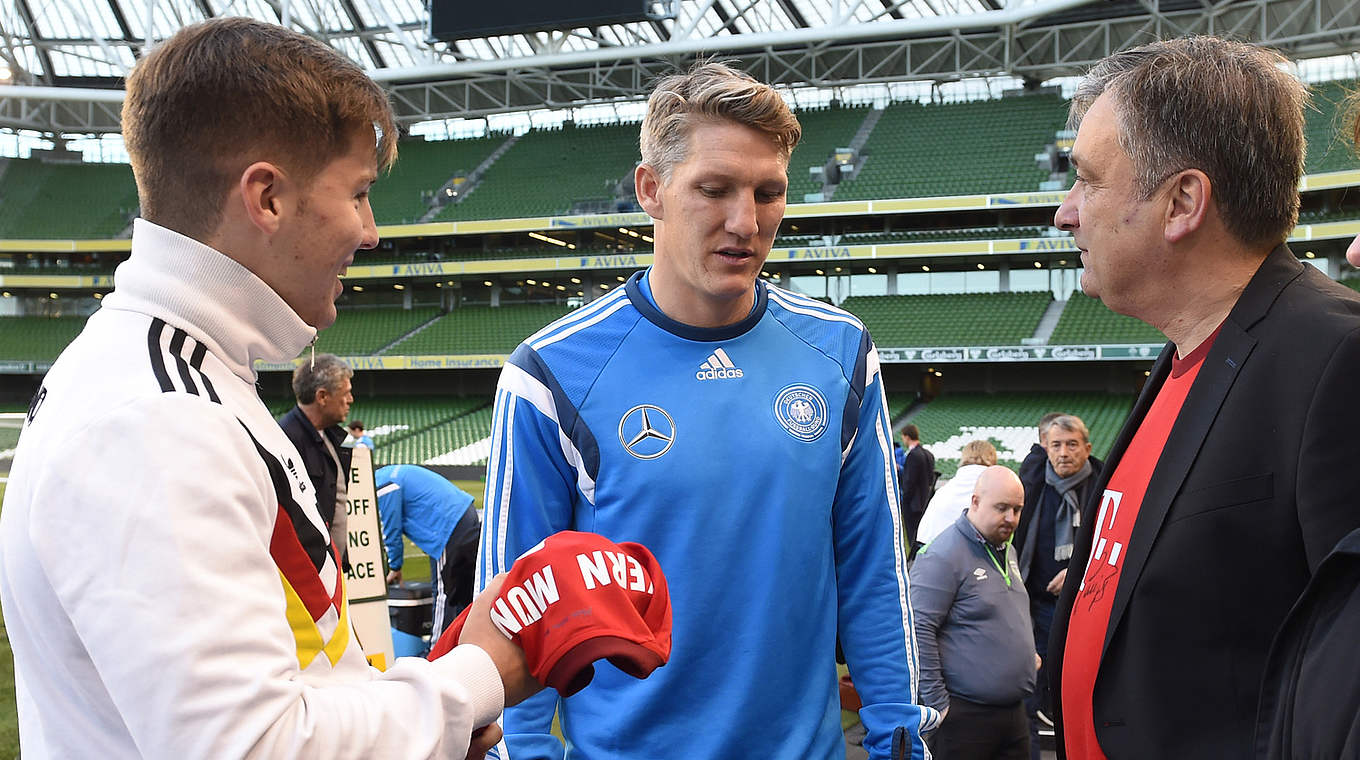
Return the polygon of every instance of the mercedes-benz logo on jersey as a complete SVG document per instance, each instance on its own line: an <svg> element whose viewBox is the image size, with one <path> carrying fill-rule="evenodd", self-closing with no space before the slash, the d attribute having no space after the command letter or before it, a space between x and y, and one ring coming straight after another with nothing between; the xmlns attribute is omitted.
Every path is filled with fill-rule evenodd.
<svg viewBox="0 0 1360 760"><path fill-rule="evenodd" d="M780 391L774 402L774 415L784 429L796 439L811 443L821 436L828 426L829 416L825 399L817 389L807 384L793 384Z"/></svg>
<svg viewBox="0 0 1360 760"><path fill-rule="evenodd" d="M657 406L649 404L641 404L634 407L624 414L619 423L619 439L626 451L634 457L645 460L656 459L666 453L673 444L675 436L675 426L673 420L665 410Z"/></svg>

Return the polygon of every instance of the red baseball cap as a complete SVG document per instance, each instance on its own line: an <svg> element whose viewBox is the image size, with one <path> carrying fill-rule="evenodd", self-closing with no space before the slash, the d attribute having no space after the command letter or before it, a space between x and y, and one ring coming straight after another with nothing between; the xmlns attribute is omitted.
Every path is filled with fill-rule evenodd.
<svg viewBox="0 0 1360 760"><path fill-rule="evenodd" d="M672 613L665 577L649 549L637 543L615 543L594 533L565 531L554 534L519 557L510 569L490 612L493 624L524 650L530 671L538 681L567 697L581 690L593 679L595 660L606 659L627 674L642 679L668 661L671 648ZM471 607L467 608L438 639L427 658L434 660L455 647Z"/></svg>

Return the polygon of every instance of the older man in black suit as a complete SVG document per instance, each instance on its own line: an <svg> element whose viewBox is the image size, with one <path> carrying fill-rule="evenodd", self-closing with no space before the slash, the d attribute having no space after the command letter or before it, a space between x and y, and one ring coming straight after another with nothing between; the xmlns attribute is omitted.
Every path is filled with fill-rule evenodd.
<svg viewBox="0 0 1360 760"><path fill-rule="evenodd" d="M1055 216L1056 225L1073 233L1085 268L1081 287L1112 309L1154 325L1170 338L1115 443L1080 523L1068 572L1057 608L1048 655L1062 750L1072 758L1251 758L1254 722L1266 655L1274 632L1327 552L1360 521L1352 468L1359 457L1360 405L1335 403L1360 375L1360 297L1298 260L1284 242L1297 217L1304 150L1303 113L1306 92L1275 53L1241 43L1199 37L1150 44L1111 56L1095 66L1073 96L1072 121L1081 125L1071 154L1077 181Z"/></svg>

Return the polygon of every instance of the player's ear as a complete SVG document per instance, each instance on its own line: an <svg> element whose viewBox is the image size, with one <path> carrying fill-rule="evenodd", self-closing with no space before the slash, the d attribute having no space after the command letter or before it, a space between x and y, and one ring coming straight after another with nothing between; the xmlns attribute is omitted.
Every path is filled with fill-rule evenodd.
<svg viewBox="0 0 1360 760"><path fill-rule="evenodd" d="M268 234L278 231L283 210L282 195L285 191L286 179L281 169L272 163L262 161L251 164L242 172L236 187L235 200L243 204L247 217L254 226Z"/></svg>
<svg viewBox="0 0 1360 760"><path fill-rule="evenodd" d="M664 218L664 210L661 195L663 184L660 175L656 169L647 163L640 163L635 170L635 189L639 204L648 215L657 220Z"/></svg>

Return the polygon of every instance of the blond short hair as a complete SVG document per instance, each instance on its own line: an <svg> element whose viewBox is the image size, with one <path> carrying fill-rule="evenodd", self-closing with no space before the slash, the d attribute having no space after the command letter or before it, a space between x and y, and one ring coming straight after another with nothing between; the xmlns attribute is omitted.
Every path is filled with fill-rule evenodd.
<svg viewBox="0 0 1360 760"><path fill-rule="evenodd" d="M979 439L967 442L961 449L960 465L978 464L988 466L997 465L997 452L993 444L986 440Z"/></svg>
<svg viewBox="0 0 1360 760"><path fill-rule="evenodd" d="M1300 81L1285 70L1289 62L1277 52L1243 43L1203 35L1152 43L1113 54L1095 65L1078 86L1071 103L1069 125L1074 130L1097 97L1109 91L1115 108L1120 145L1134 163L1136 188L1146 200L1166 178L1186 169L1199 169L1210 178L1216 205L1228 231L1241 242L1251 245L1282 243L1296 224L1300 200L1298 188L1303 173L1305 146L1303 110L1309 94Z"/></svg>
<svg viewBox="0 0 1360 760"><path fill-rule="evenodd" d="M704 122L729 121L753 128L769 136L778 149L786 165L801 136L801 126L781 96L769 85L762 83L745 73L722 63L706 62L697 64L686 73L671 75L658 80L649 97L646 114L641 126L640 147L643 162L654 168L663 182L668 181L675 166L686 160L689 147L689 137L696 125Z"/></svg>
<svg viewBox="0 0 1360 760"><path fill-rule="evenodd" d="M129 73L122 111L122 129L138 188L143 218L200 240L215 231L221 220L224 198L247 166L264 159L294 174L305 184L329 162L352 148L354 139L372 139L375 126L380 132L376 156L381 169L395 161L397 128L387 94L353 62L321 42L282 27L242 17L224 17L185 27L144 56Z"/></svg>

